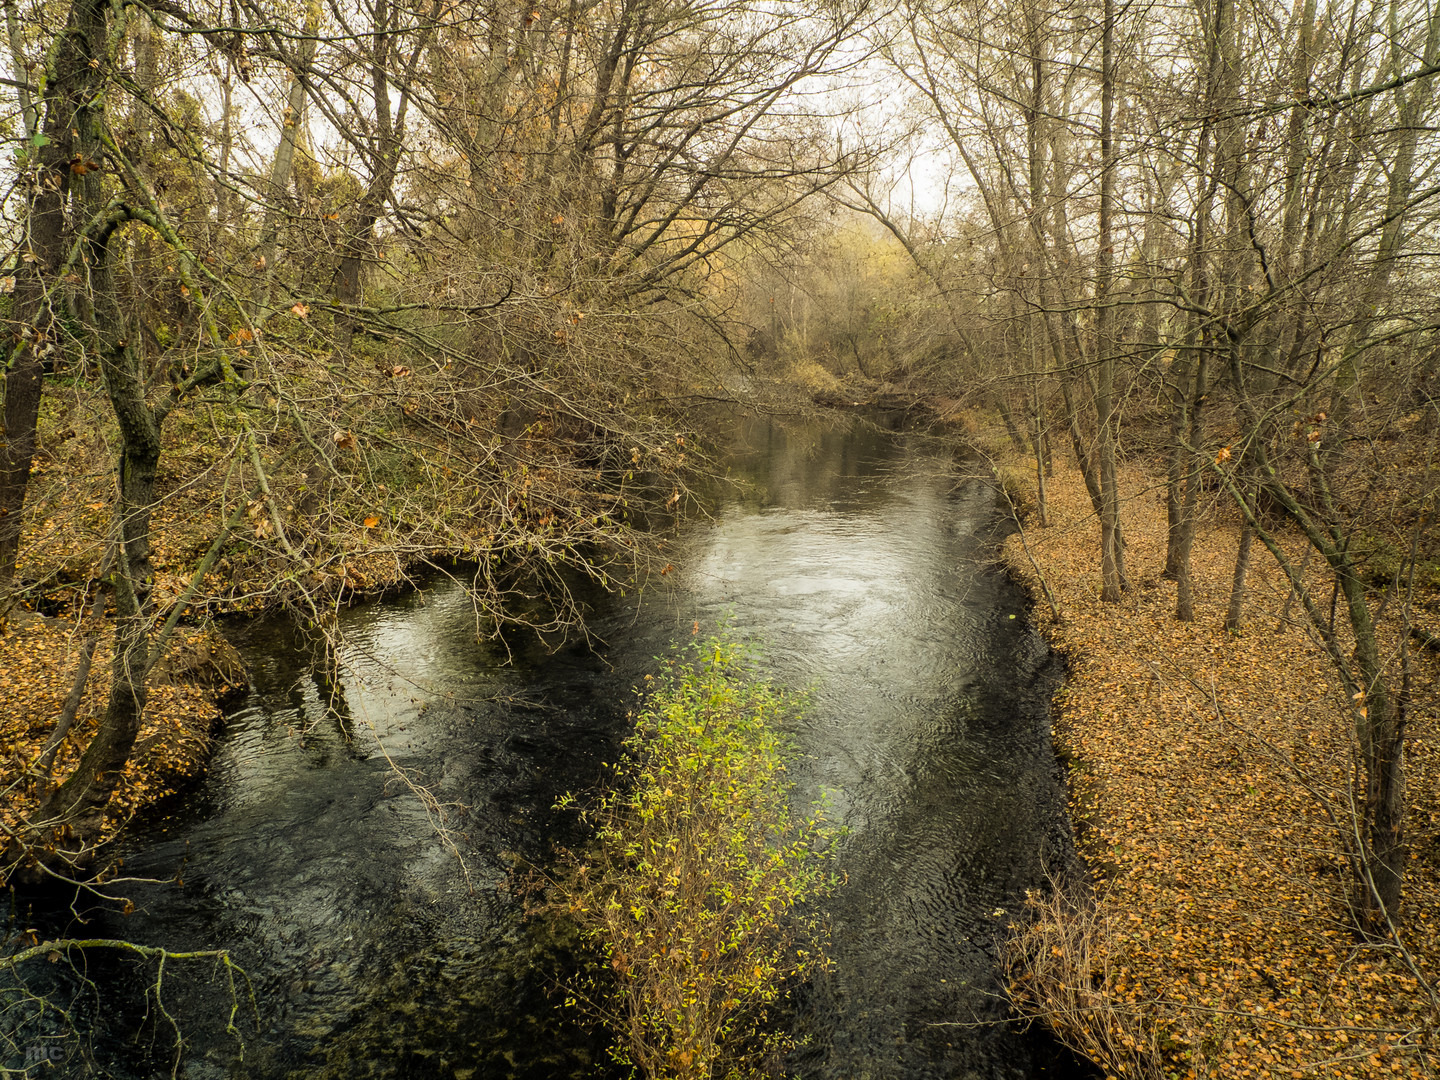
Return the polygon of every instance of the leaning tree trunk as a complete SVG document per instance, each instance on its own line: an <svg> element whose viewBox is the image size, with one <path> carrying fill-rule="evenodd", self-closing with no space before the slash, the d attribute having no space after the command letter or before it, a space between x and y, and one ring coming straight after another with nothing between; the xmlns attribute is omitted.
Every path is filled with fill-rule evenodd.
<svg viewBox="0 0 1440 1080"><path fill-rule="evenodd" d="M1409 852L1404 833L1406 790L1404 774L1405 714L1390 697L1380 646L1364 587L1346 547L1336 544L1326 553L1344 597L1355 641L1353 654L1357 689L1352 697L1358 745L1364 774L1359 842L1363 925L1382 934L1399 921L1402 890Z"/></svg>
<svg viewBox="0 0 1440 1080"><path fill-rule="evenodd" d="M74 772L44 803L35 817L41 827L56 830L64 841L56 846L84 863L103 824L103 815L134 745L147 700L147 673L150 663L149 636L154 615L151 593L153 582L149 537L157 471L161 452L160 425L155 412L146 401L142 367L124 328L124 318L115 295L109 264L109 243L123 216L117 213L86 245L90 276L90 332L97 345L104 383L121 434L116 515L120 528L113 579L116 610L110 696L98 729Z"/></svg>
<svg viewBox="0 0 1440 1080"><path fill-rule="evenodd" d="M149 534L161 440L158 414L147 401L143 367L117 297L110 264L110 244L116 230L131 214L119 202L109 203L99 170L91 170L79 176L79 201L90 231L80 239L89 280L75 308L95 354L120 434L116 512L119 529L113 577L116 611L110 697L99 727L74 772L41 804L34 821L49 833L57 851L74 863L84 864L93 852L108 804L136 739L146 702L153 587ZM72 12L77 36L104 70L109 5L103 0L78 0ZM82 102L74 114L74 129L80 153L85 159L100 158L104 97L98 94Z"/></svg>

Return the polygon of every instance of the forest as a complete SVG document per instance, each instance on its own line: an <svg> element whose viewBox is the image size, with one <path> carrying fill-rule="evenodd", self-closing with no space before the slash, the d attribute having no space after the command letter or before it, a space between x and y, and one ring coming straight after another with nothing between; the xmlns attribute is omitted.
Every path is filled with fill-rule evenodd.
<svg viewBox="0 0 1440 1080"><path fill-rule="evenodd" d="M1116 1076L1208 1076L1256 1074L1423 1076L1436 1067L1440 965L1440 774L1434 752L1440 637L1440 10L1416 0L1138 3L822 0L308 0L9 0L0 88L0 319L5 327L0 455L0 833L0 879L16 888L114 878L106 847L135 811L202 769L219 687L244 683L214 620L283 611L323 644L347 606L441 572L464 582L482 638L522 626L557 640L584 633L587 594L639 592L671 572L662 531L701 507L697 490L717 467L703 417L715 406L790 413L901 403L986 455L1021 527L1005 549L1046 633L1076 664L1060 735L1087 874L1055 885L1013 947L1015 1004ZM1167 730L1167 745L1243 729L1233 796L1261 773L1293 797L1328 950L1378 976L1305 984L1350 1010L1274 1021L1321 1034L1309 1065L1239 1036L1259 1008L1231 998L1188 1012L1131 990L1146 976L1108 964L1106 879L1125 878L1117 782L1100 782L1103 734L1134 754L1159 736L1126 728L1151 677L1184 682L1202 721ZM1302 666L1318 703L1285 720L1255 704ZM1211 676L1243 653L1248 671L1232 701ZM1208 659L1182 665L1179 634L1204 634ZM1212 817L1217 843L1236 830L1229 809ZM1085 703L1089 678L1123 703ZM40 941L15 940L5 950L31 960Z"/></svg>

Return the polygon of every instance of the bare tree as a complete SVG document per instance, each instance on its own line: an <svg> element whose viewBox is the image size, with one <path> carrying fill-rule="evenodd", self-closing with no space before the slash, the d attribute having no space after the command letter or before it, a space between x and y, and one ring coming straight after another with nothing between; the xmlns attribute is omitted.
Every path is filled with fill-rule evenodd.
<svg viewBox="0 0 1440 1080"><path fill-rule="evenodd" d="M1320 8L1305 1L1278 18L1227 0L1202 0L1192 7L1158 10L1103 3L1052 9L1026 4L998 13L969 4L909 4L890 24L884 54L946 136L966 178L965 213L984 216L985 230L973 232L962 212L931 226L930 238L912 245L918 266L960 237L978 245L961 272L985 278L988 325L974 332L1003 378L1023 371L1034 389L1034 433L1043 436L1046 395L1052 386L1100 526L1102 595L1118 600L1125 578L1116 468L1123 437L1164 455L1169 526L1165 575L1177 581L1176 617L1197 617L1189 566L1206 478L1235 503L1244 518L1225 625L1242 632L1249 558L1261 548L1283 562L1350 700L1357 758L1357 826L1351 838L1360 920L1373 929L1396 921L1405 856L1403 763L1410 659L1392 637L1408 638L1398 570L1381 574L1369 560L1379 533L1393 551L1405 550L1396 528L1426 519L1424 482L1408 463L1423 459L1433 402L1425 388L1437 327L1433 282L1438 197L1433 128L1440 41L1432 12L1402 2ZM1166 416L1158 428L1126 419L1129 396L1153 395ZM1309 581L1283 532L1291 526L1326 567ZM1336 596L1335 614L1313 600L1326 587ZM1379 491L1396 492L1381 511Z"/></svg>
<svg viewBox="0 0 1440 1080"><path fill-rule="evenodd" d="M704 356L725 354L723 281L739 251L784 242L806 197L835 183L849 165L800 95L852 62L841 50L866 8L635 0L537 10L522 5L368 5L288 14L254 3L236 5L221 26L199 9L161 2L150 9L143 78L126 75L124 11L104 0L74 0L51 50L54 70L25 112L45 119L28 141L15 219L16 335L6 372L7 464L0 485L13 564L22 500L41 498L47 516L74 514L72 487L25 488L48 348L69 354L76 390L103 402L94 436L117 447L113 472L85 490L90 499L114 496L109 524L90 531L71 520L67 535L113 595L115 650L107 708L75 771L27 814L27 829L7 842L6 867L82 866L93 859L107 805L147 704L147 676L185 612L197 603L289 605L318 625L373 574L403 579L416 568L466 558L483 626L514 619L563 630L584 615L567 584L576 573L615 588L644 571L647 515L679 512L696 451L686 438L685 397L705 381ZM214 521L214 534L191 562L156 572L155 531L196 516ZM161 467L176 438L203 422L209 443ZM40 578L50 552L21 550L21 569ZM256 92L248 105L224 83L233 69ZM274 133L273 141L236 137L246 125Z"/></svg>

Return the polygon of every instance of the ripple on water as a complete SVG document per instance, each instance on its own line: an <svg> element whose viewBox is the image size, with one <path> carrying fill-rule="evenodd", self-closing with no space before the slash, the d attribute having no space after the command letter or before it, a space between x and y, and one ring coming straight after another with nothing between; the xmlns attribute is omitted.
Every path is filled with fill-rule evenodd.
<svg viewBox="0 0 1440 1080"><path fill-rule="evenodd" d="M833 817L849 829L837 850L845 884L827 906L836 969L803 993L798 1021L810 1040L794 1064L803 1075L847 1080L1041 1076L1036 1047L1006 1028L993 970L1002 917L1064 852L1063 803L1047 735L1046 702L1058 668L1023 619L1023 598L988 563L999 522L994 495L980 483L955 484L948 460L863 428L787 431L763 424L748 430L734 460L755 486L676 539L678 573L640 603L599 598L591 626L605 645L600 654L573 647L506 667L503 650L476 644L474 611L454 585L346 613L339 676L273 626L253 628L244 644L256 681L249 699L231 715L205 786L130 837L127 868L170 878L183 865L184 884L140 888L140 912L114 930L173 947L230 947L256 980L259 1018L243 1074L253 1076L591 1076L603 1046L553 1007L547 993L569 954L525 922L506 882L511 852L540 860L573 827L550 810L557 793L593 784L621 732L633 685L695 621L756 640L766 669L789 687L810 689L811 710L798 724L797 800L827 797ZM166 1005L187 1027L186 1076L228 1076L224 996L212 980L175 975ZM135 1050L141 1006L95 1017L97 1054L115 1076L140 1076L165 1055ZM473 895L426 808L390 764L439 792L453 844L467 858ZM135 988L117 977L115 995Z"/></svg>

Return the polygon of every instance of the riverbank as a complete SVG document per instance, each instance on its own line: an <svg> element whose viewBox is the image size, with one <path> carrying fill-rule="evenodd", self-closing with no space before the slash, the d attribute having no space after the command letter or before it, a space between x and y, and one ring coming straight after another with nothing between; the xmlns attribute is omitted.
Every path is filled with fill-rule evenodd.
<svg viewBox="0 0 1440 1080"><path fill-rule="evenodd" d="M1162 579L1166 532L1163 482L1134 462L1122 468L1124 526L1132 588L1118 606L1099 602L1098 526L1078 470L1058 460L1047 487L1050 528L1029 522L1005 543L1005 560L1035 598L1035 620L1070 663L1070 677L1056 701L1056 741L1067 771L1080 850L1096 884L1096 908L1050 905L1026 944L1045 970L1015 984L1022 997L1036 986L1070 984L1071 994L1042 993L1032 1003L1066 1039L1097 1057L1109 1075L1198 1077L1423 1077L1440 1069L1440 1008L1432 989L1440 979L1440 758L1436 749L1435 656L1420 659L1427 685L1414 687L1417 709L1409 755L1411 865L1405 892L1403 949L1360 943L1348 927L1344 897L1350 881L1335 820L1347 821L1351 752L1337 687L1322 651L1308 638L1278 567L1257 547L1241 634L1222 630L1240 528L1221 504L1210 505L1197 533L1193 562L1198 618L1188 625L1174 620L1175 585ZM999 444L1004 434L990 443L1009 486L1033 485L1033 467ZM1059 620L1043 596L1042 578L1053 597Z"/></svg>
<svg viewBox="0 0 1440 1080"><path fill-rule="evenodd" d="M38 806L47 775L55 783L72 774L103 713L110 687L111 627L108 620L92 625L17 613L6 633L0 635L0 792L0 827L14 828ZM152 675L149 699L137 742L106 815L101 841L111 839L138 810L183 788L204 773L224 697L244 685L244 672L238 656L217 630L181 631ZM73 686L89 634L98 634L93 660L68 737L59 744L49 770L40 767L49 740Z"/></svg>

